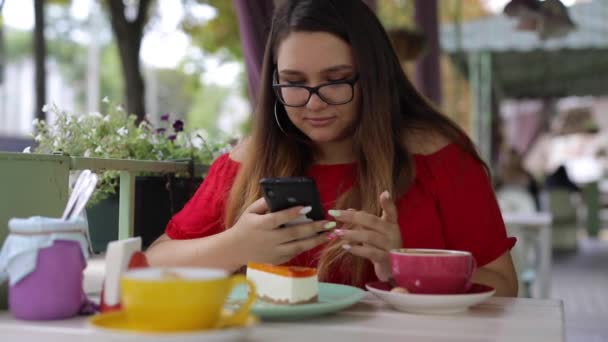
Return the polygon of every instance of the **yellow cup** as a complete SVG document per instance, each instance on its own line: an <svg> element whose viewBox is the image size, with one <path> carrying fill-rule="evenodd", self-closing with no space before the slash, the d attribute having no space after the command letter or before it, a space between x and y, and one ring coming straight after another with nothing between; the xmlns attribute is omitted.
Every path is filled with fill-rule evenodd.
<svg viewBox="0 0 608 342"><path fill-rule="evenodd" d="M256 292L253 284L242 275L229 276L227 272L221 269L199 268L144 268L125 272L121 279L121 303L128 325L134 329L142 331L187 331L212 329L230 326L242 326L246 324L249 317L250 308L254 301ZM223 306L233 287L240 284L246 284L249 288L247 301L237 310L233 313L223 313Z"/></svg>

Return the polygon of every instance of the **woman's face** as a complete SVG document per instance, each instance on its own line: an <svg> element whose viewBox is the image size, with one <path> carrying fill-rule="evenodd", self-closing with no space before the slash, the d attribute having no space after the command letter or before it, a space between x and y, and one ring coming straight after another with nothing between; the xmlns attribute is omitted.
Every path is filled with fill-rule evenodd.
<svg viewBox="0 0 608 342"><path fill-rule="evenodd" d="M350 80L356 76L357 71L353 59L351 47L345 42L332 34L323 32L292 32L281 43L277 52L277 67L278 83L313 87L335 81ZM345 104L335 105L329 104L321 99L317 94L312 95L306 104L301 107L293 107L285 106L289 118L294 125L316 143L336 142L347 138L350 131L355 123L359 100L358 83L355 83L353 100ZM325 88L324 93L330 96L344 97L344 87L350 91L349 85L343 84L338 88Z"/></svg>

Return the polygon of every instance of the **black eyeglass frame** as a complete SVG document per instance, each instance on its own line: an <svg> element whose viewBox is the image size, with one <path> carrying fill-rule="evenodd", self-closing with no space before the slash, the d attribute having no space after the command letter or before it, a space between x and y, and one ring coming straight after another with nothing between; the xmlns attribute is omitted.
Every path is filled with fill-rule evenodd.
<svg viewBox="0 0 608 342"><path fill-rule="evenodd" d="M313 94L316 94L319 98L325 102L330 105L341 105L346 104L350 102L354 99L354 86L359 79L359 75L355 73L355 76L350 79L324 83L314 87L310 87L302 85L282 84L277 83L273 82L272 86L276 96L280 102L284 105L288 107L293 107L297 108L306 106L310 100ZM334 85L338 85L340 84L346 84L350 85L351 89L351 96L349 100L342 102L332 102L327 100L319 93L319 89L326 86ZM308 91L309 95L306 101L301 105L290 105L285 102L281 94L281 88L296 88L305 89ZM274 79L276 80L279 78L275 70L275 75Z"/></svg>

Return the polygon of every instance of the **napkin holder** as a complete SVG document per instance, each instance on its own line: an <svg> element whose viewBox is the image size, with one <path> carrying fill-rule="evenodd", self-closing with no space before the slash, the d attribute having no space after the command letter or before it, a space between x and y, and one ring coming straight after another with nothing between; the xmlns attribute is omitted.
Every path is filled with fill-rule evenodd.
<svg viewBox="0 0 608 342"><path fill-rule="evenodd" d="M121 310L120 295L120 279L123 273L129 269L148 267L148 263L144 253L141 250L141 237L135 237L126 239L114 241L109 243L106 253L106 274L104 280L100 298L100 312L106 312Z"/></svg>

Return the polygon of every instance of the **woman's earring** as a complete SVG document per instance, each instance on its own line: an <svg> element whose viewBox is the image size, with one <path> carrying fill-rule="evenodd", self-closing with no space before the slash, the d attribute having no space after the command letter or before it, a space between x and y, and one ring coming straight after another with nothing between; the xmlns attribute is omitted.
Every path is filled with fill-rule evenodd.
<svg viewBox="0 0 608 342"><path fill-rule="evenodd" d="M283 128L279 120L277 112L278 101L275 100L274 107L274 114L275 120L280 130L286 135L287 135L287 133Z"/></svg>

